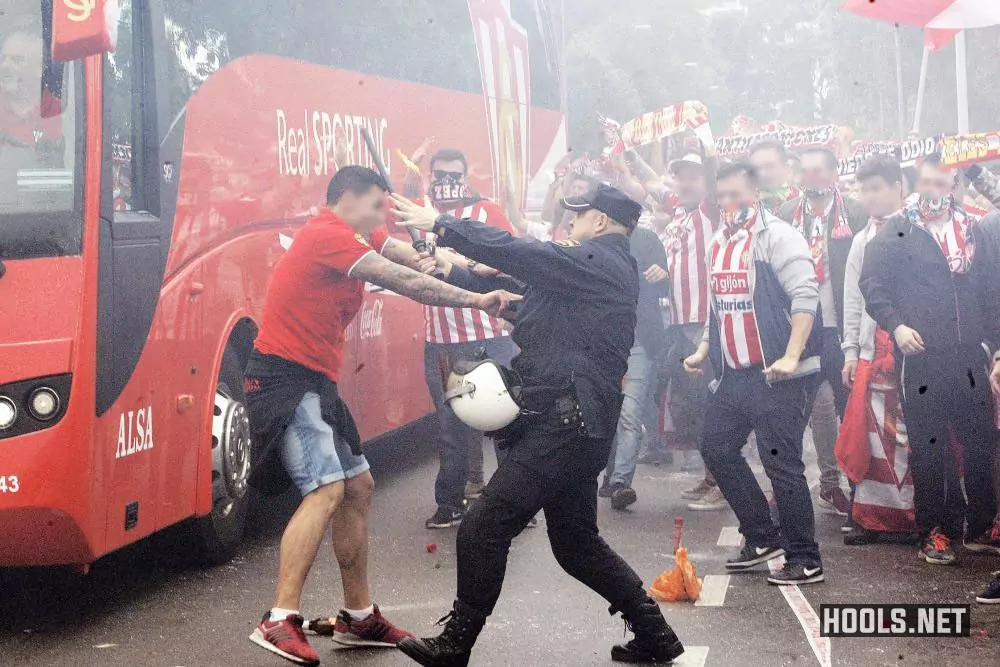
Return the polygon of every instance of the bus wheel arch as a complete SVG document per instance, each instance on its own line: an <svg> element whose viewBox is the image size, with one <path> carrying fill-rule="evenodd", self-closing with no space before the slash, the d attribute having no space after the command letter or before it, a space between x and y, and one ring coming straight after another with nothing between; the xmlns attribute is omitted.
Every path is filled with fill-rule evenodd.
<svg viewBox="0 0 1000 667"><path fill-rule="evenodd" d="M203 560L211 564L218 564L228 561L235 553L243 539L253 491L248 484L252 460L254 455L243 384L243 373L248 361L257 329L253 321L244 317L235 324L224 348L216 379L211 415L210 452L208 461L211 466L210 477L211 509L209 513L196 519L198 547Z"/></svg>

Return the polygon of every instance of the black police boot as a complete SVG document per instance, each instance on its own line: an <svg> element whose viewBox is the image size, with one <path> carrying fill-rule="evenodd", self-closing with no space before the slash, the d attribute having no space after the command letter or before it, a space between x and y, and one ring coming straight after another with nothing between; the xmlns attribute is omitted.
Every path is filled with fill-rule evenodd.
<svg viewBox="0 0 1000 667"><path fill-rule="evenodd" d="M627 629L635 633L635 638L625 644L613 646L611 653L612 660L616 662L636 664L659 664L670 663L684 653L684 648L674 632L665 620L657 603L648 597L630 613L623 613Z"/></svg>
<svg viewBox="0 0 1000 667"><path fill-rule="evenodd" d="M398 645L398 649L418 663L427 667L467 667L474 644L485 623L486 615L456 600L452 612L438 621L438 625L444 624L444 630L436 637L421 639L406 637Z"/></svg>

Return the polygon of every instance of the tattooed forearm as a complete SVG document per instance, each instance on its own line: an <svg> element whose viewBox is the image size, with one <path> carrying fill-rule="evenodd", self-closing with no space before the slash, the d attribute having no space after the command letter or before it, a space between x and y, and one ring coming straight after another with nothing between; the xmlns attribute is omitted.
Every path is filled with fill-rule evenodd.
<svg viewBox="0 0 1000 667"><path fill-rule="evenodd" d="M370 253L360 261L351 273L351 277L369 282L427 305L451 307L476 307L479 302L480 296L392 262L374 253Z"/></svg>

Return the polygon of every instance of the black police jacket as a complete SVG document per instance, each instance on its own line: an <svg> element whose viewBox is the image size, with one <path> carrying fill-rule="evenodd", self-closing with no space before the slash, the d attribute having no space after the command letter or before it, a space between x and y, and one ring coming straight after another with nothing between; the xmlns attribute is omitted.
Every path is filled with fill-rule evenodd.
<svg viewBox="0 0 1000 667"><path fill-rule="evenodd" d="M638 268L629 251L629 239L622 235L607 235L580 243L566 241L549 243L513 237L507 232L473 221L441 215L435 227L439 245L449 247L471 259L497 269L512 278L484 278L455 267L449 276L449 282L478 293L500 288L522 292L524 299L518 306L512 337L521 351L511 364L526 386L573 386L588 434L602 439L614 436L623 399L621 387L634 337L639 286Z"/></svg>

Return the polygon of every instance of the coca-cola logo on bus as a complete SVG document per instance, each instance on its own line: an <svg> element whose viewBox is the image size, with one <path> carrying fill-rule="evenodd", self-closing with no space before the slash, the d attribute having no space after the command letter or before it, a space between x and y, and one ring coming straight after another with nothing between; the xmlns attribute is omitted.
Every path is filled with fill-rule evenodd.
<svg viewBox="0 0 1000 667"><path fill-rule="evenodd" d="M383 307L383 301L380 297L372 301L364 303L358 315L345 331L345 337L347 341L353 340L356 335L360 335L361 340L373 339L381 336L383 332L383 321L382 317Z"/></svg>

